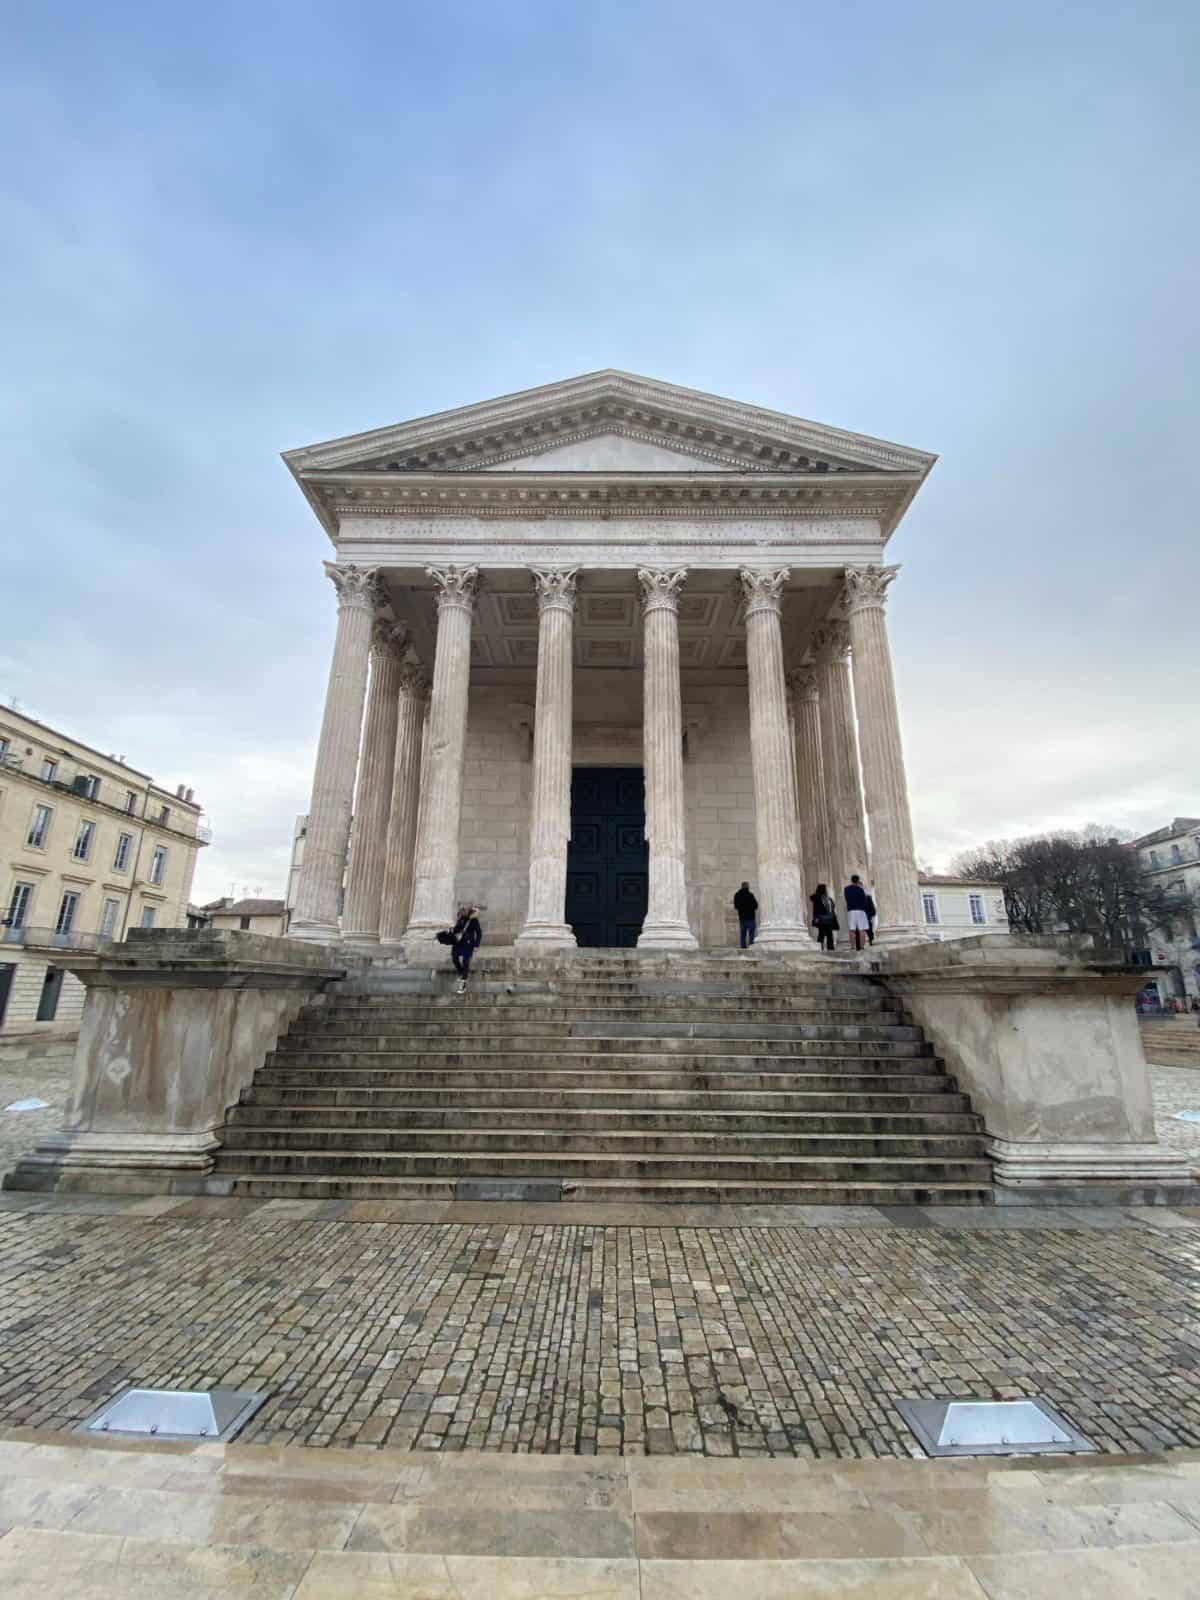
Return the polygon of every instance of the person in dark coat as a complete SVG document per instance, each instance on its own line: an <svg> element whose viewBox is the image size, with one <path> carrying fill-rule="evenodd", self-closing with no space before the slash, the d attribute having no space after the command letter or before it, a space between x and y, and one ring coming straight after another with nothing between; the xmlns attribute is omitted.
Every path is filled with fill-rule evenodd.
<svg viewBox="0 0 1200 1600"><path fill-rule="evenodd" d="M867 900L868 934L869 944L873 945L875 941L875 923L877 916L876 904L872 896L868 893Z"/></svg>
<svg viewBox="0 0 1200 1600"><path fill-rule="evenodd" d="M458 994L466 993L471 958L482 940L482 931L475 906L464 905L459 907L458 916L452 931L453 942L451 952L453 964L459 975Z"/></svg>
<svg viewBox="0 0 1200 1600"><path fill-rule="evenodd" d="M854 939L854 947L857 952L863 949L863 934L870 934L870 922L868 909L872 902L858 874L854 874L844 890L844 899L848 917L848 927Z"/></svg>
<svg viewBox="0 0 1200 1600"><path fill-rule="evenodd" d="M743 881L733 900L734 907L739 918L740 948L744 949L754 943L756 931L756 919L758 903L747 882Z"/></svg>
<svg viewBox="0 0 1200 1600"><path fill-rule="evenodd" d="M819 945L823 949L834 950L834 932L839 928L835 904L824 883L819 883L810 898L813 910L812 923L817 928Z"/></svg>

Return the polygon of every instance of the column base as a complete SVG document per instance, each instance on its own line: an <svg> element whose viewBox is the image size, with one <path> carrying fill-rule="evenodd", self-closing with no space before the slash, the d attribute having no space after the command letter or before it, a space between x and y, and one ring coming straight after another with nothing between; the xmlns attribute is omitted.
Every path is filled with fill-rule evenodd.
<svg viewBox="0 0 1200 1600"><path fill-rule="evenodd" d="M777 922L769 926L760 925L756 933L754 945L765 949L810 950L814 948L814 942L808 930L798 923L793 924Z"/></svg>
<svg viewBox="0 0 1200 1600"><path fill-rule="evenodd" d="M292 920L287 931L287 937L323 944L335 944L341 942L341 932L337 924L312 921L302 921Z"/></svg>
<svg viewBox="0 0 1200 1600"><path fill-rule="evenodd" d="M514 941L514 949L577 949L577 939L574 931L569 925L545 922L526 923Z"/></svg>
<svg viewBox="0 0 1200 1600"><path fill-rule="evenodd" d="M46 1137L5 1176L3 1188L13 1191L149 1194L187 1192L210 1173L221 1141L214 1130L199 1133L69 1132Z"/></svg>
<svg viewBox="0 0 1200 1600"><path fill-rule="evenodd" d="M662 921L653 923L646 921L637 940L637 949L679 949L694 950L699 949L699 943L687 923Z"/></svg>
<svg viewBox="0 0 1200 1600"><path fill-rule="evenodd" d="M876 928L875 945L890 948L909 945L923 944L929 941L924 927L915 922L911 924L895 925L883 928Z"/></svg>

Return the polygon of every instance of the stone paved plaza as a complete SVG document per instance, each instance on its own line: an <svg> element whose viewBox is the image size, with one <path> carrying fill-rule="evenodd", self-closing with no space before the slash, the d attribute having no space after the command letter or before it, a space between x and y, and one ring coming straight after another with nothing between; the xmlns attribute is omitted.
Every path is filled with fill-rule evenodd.
<svg viewBox="0 0 1200 1600"><path fill-rule="evenodd" d="M903 1396L1038 1394L1061 1408L1106 1452L1200 1445L1200 1213L1192 1209L1086 1210L811 1208L716 1209L101 1198L6 1196L0 1218L0 1426L72 1427L127 1384L168 1387L244 1386L271 1393L244 1438L277 1444L567 1453L692 1453L846 1458L917 1453L894 1405Z"/></svg>

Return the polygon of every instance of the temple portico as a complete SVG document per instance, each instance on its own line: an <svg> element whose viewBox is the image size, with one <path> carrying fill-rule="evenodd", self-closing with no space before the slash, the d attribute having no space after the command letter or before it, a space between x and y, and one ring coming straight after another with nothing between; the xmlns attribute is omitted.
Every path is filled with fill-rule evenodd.
<svg viewBox="0 0 1200 1600"><path fill-rule="evenodd" d="M603 373L301 451L285 457L335 545L326 569L337 593L338 619L292 935L385 950L423 951L464 899L484 907L489 942L552 950L582 944L684 949L728 943L735 931L731 894L747 878L759 898L759 943L769 948L812 951L809 897L819 881L836 893L853 871L873 887L885 940L917 935L916 866L884 605L897 569L884 561L887 540L934 459L921 453L619 373Z"/></svg>

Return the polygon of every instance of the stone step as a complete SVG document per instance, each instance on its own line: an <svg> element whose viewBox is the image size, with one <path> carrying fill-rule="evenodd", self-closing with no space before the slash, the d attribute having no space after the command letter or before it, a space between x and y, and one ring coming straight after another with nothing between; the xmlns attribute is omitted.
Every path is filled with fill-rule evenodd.
<svg viewBox="0 0 1200 1600"><path fill-rule="evenodd" d="M567 1182L510 1178L389 1178L313 1174L299 1175L232 1173L212 1176L205 1185L210 1192L252 1198L292 1198L330 1201L415 1200L434 1202L457 1200L540 1200L563 1204L563 1221L570 1221L570 1207L575 1204L738 1205L849 1206L987 1205L993 1200L988 1184L927 1181L916 1184L880 1181L841 1183L825 1181L783 1181L761 1176L752 1180L658 1180L583 1178Z"/></svg>
<svg viewBox="0 0 1200 1600"><path fill-rule="evenodd" d="M662 1113L710 1114L723 1112L797 1114L803 1117L836 1117L869 1123L880 1113L887 1120L969 1117L973 1126L982 1120L972 1117L969 1097L944 1087L941 1092L849 1094L805 1091L629 1090L607 1086L595 1089L548 1090L544 1088L465 1088L437 1084L435 1106L433 1087L390 1089L323 1087L298 1087L290 1081L276 1086L256 1082L229 1116L234 1119L242 1107L310 1114L342 1109L377 1120L394 1114L407 1118L427 1110L448 1118L477 1113L494 1121L498 1110L578 1113L604 1116L621 1112L647 1116Z"/></svg>
<svg viewBox="0 0 1200 1600"><path fill-rule="evenodd" d="M688 1048L661 1048L663 1041L651 1040L614 1043L606 1049L604 1041L565 1041L560 1045L543 1041L506 1040L496 1049L482 1048L480 1040L446 1041L441 1048L419 1043L407 1048L390 1041L376 1047L367 1042L333 1049L298 1049L286 1043L266 1058L267 1067L366 1067L422 1068L480 1066L492 1061L499 1069L521 1065L533 1070L561 1065L621 1071L640 1065L677 1070L713 1070L728 1067L795 1069L931 1071L940 1065L927 1046L890 1048L879 1042L796 1041L772 1051L769 1041L687 1041Z"/></svg>
<svg viewBox="0 0 1200 1600"><path fill-rule="evenodd" d="M451 998L445 1005L415 1005L378 1011L315 1010L299 1020L298 1026L312 1028L328 1027L370 1029L389 1026L495 1025L508 1026L577 1023L628 1025L645 1020L673 1024L692 1019L717 1027L765 1022L776 1025L861 1026L909 1026L898 1011L857 1008L833 1015L828 1009L759 1003L722 1004L614 1003L607 1005L546 1001L516 1004L468 1004L469 996Z"/></svg>
<svg viewBox="0 0 1200 1600"><path fill-rule="evenodd" d="M552 1154L632 1161L663 1156L772 1159L810 1157L820 1159L908 1158L935 1161L983 1157L982 1136L974 1132L862 1133L815 1133L708 1130L690 1127L682 1131L607 1126L577 1130L560 1126L525 1126L518 1116L498 1126L377 1127L329 1126L327 1117L318 1124L284 1128L235 1122L225 1128L224 1150L231 1154L244 1150L351 1156L441 1154L474 1160L495 1154L541 1158Z"/></svg>
<svg viewBox="0 0 1200 1600"><path fill-rule="evenodd" d="M448 1090L452 1088L525 1089L552 1093L560 1089L637 1090L643 1089L714 1090L739 1093L766 1090L844 1093L927 1093L956 1086L953 1079L938 1071L864 1071L859 1063L843 1071L793 1071L785 1064L768 1063L766 1069L724 1067L694 1071L631 1068L616 1075L610 1070L499 1068L493 1066L432 1069L352 1066L330 1069L302 1066L260 1069L254 1086L332 1088Z"/></svg>
<svg viewBox="0 0 1200 1600"><path fill-rule="evenodd" d="M497 1151L474 1152L442 1148L405 1153L393 1153L295 1148L280 1150L258 1147L221 1150L216 1169L223 1174L430 1177L545 1178L565 1180L584 1178L684 1179L718 1184L729 1179L746 1181L779 1180L846 1183L866 1181L918 1184L934 1182L984 1186L990 1182L991 1166L986 1159L952 1158L941 1160L923 1155L870 1156L758 1155L705 1153L657 1154L574 1153L551 1148L542 1153Z"/></svg>
<svg viewBox="0 0 1200 1600"><path fill-rule="evenodd" d="M662 1024L651 1022L602 1028L588 1023L564 1029L521 1027L511 1029L483 1024L451 1024L441 1027L382 1032L363 1028L294 1028L279 1045L277 1053L311 1049L319 1051L358 1049L373 1051L434 1048L438 1045L468 1047L477 1041L504 1049L554 1049L557 1045L578 1044L615 1053L641 1043L672 1050L700 1044L745 1042L785 1054L792 1050L860 1053L866 1044L887 1053L929 1054L931 1050L918 1029L901 1027L795 1025L780 1029L764 1023L753 1027L714 1029L705 1024Z"/></svg>
<svg viewBox="0 0 1200 1600"><path fill-rule="evenodd" d="M607 1133L765 1134L775 1136L912 1136L980 1133L983 1120L971 1114L951 1111L933 1115L888 1113L875 1115L822 1111L795 1112L748 1108L715 1109L704 1105L673 1109L604 1107L487 1107L471 1104L451 1106L431 1105L397 1108L303 1105L290 1101L270 1107L253 1098L230 1109L226 1128L296 1131L308 1138L309 1130L374 1132L449 1128L490 1132L528 1129Z"/></svg>

